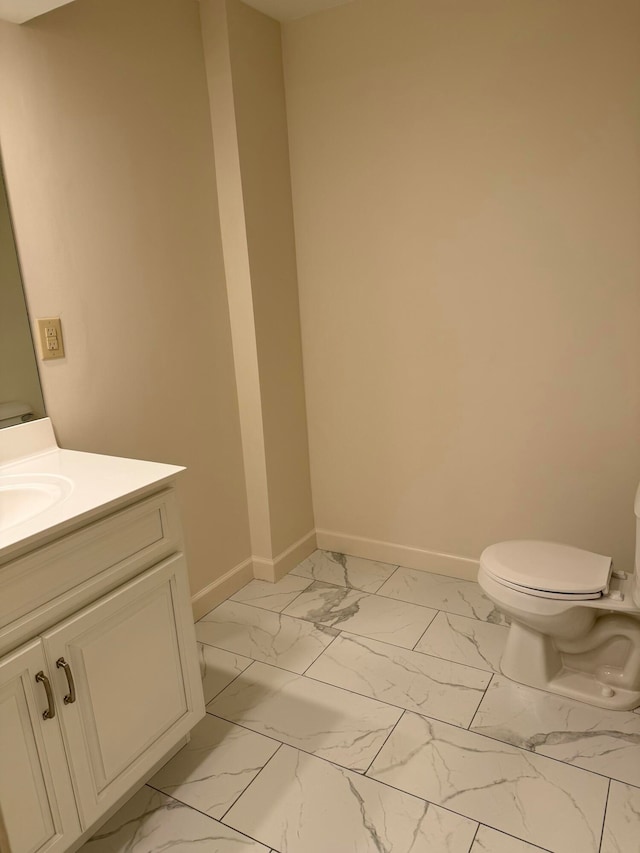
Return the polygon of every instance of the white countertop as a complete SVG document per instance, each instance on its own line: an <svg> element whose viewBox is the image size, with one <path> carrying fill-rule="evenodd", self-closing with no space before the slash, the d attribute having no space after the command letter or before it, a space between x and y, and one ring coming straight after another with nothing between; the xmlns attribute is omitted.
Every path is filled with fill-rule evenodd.
<svg viewBox="0 0 640 853"><path fill-rule="evenodd" d="M0 530L0 560L28 544L36 544L37 538L50 538L51 534L60 534L77 523L123 503L141 493L174 477L185 469L179 466L61 449L57 446L50 421L44 419L0 431L0 486L31 477L45 481L49 478L63 487L63 496L57 502L27 519Z"/></svg>

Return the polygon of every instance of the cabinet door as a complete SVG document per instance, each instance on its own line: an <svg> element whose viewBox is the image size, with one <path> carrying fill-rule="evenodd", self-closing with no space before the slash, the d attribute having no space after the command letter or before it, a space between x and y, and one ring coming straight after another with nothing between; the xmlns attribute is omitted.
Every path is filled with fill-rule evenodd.
<svg viewBox="0 0 640 853"><path fill-rule="evenodd" d="M178 554L75 615L42 636L60 707L60 719L83 828L87 827L141 779L204 715L204 708L184 559Z"/></svg>
<svg viewBox="0 0 640 853"><path fill-rule="evenodd" d="M37 640L0 660L0 850L12 853L61 853L80 835L80 827L57 718L43 719L48 704L43 683L35 680L38 673L48 674L42 644Z"/></svg>

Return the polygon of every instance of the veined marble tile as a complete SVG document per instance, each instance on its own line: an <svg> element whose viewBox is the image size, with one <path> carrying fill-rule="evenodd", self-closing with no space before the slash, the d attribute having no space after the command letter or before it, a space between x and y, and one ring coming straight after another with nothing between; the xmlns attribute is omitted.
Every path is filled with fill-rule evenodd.
<svg viewBox="0 0 640 853"><path fill-rule="evenodd" d="M412 648L435 616L436 611L409 603L383 598L356 590L316 582L298 596L295 602L285 610L288 615L407 648Z"/></svg>
<svg viewBox="0 0 640 853"><path fill-rule="evenodd" d="M228 600L209 613L196 624L196 636L199 641L260 661L274 664L294 672L302 673L329 644L338 632L327 626L318 626L286 616Z"/></svg>
<svg viewBox="0 0 640 853"><path fill-rule="evenodd" d="M339 553L318 550L292 570L292 574L318 581L361 590L366 592L375 593L393 573L398 566L346 555Z"/></svg>
<svg viewBox="0 0 640 853"><path fill-rule="evenodd" d="M601 853L640 853L640 789L614 781L611 781L604 831L601 849Z"/></svg>
<svg viewBox="0 0 640 853"><path fill-rule="evenodd" d="M610 711L515 683L504 677L496 674L482 702L471 727L475 731L514 745L635 785L640 785L640 718L631 712Z"/></svg>
<svg viewBox="0 0 640 853"><path fill-rule="evenodd" d="M440 611L415 647L416 651L486 670L499 672L499 665L509 629L507 626L493 624L468 617L454 615Z"/></svg>
<svg viewBox="0 0 640 853"><path fill-rule="evenodd" d="M349 768L361 771L367 768L402 712L398 709L371 699L263 664L255 663L206 707L209 712L290 745L315 754Z"/></svg>
<svg viewBox="0 0 640 853"><path fill-rule="evenodd" d="M81 849L87 853L157 853L170 849L178 851L194 850L205 850L209 853L269 853L269 848L225 825L145 786L137 793L113 816L97 832Z"/></svg>
<svg viewBox="0 0 640 853"><path fill-rule="evenodd" d="M281 612L289 604L293 602L300 592L310 585L311 580L289 574L276 583L259 580L253 580L232 596L230 600L252 605L277 612Z"/></svg>
<svg viewBox="0 0 640 853"><path fill-rule="evenodd" d="M475 822L349 771L285 746L229 811L225 819L228 824L274 847L283 853L370 853L467 853L477 826Z"/></svg>
<svg viewBox="0 0 640 853"><path fill-rule="evenodd" d="M604 778L575 767L406 711L403 717L376 758L367 775L464 815L523 840L559 853L597 853L603 824L608 781Z"/></svg>
<svg viewBox="0 0 640 853"><path fill-rule="evenodd" d="M252 660L246 657L222 650L202 643L198 643L200 655L205 667L205 674L203 680L203 687L205 703L210 701L238 675L251 664Z"/></svg>
<svg viewBox="0 0 640 853"><path fill-rule="evenodd" d="M379 590L380 595L411 602L440 610L497 624L507 624L504 615L497 610L489 599L485 596L477 583L447 576L434 574L400 567L389 580Z"/></svg>
<svg viewBox="0 0 640 853"><path fill-rule="evenodd" d="M182 749L150 780L149 785L214 818L221 818L227 810L279 748L280 744L276 741L207 714L192 731L190 742Z"/></svg>
<svg viewBox="0 0 640 853"><path fill-rule="evenodd" d="M491 677L488 673L366 638L343 634L319 657L306 673L309 677L357 692L394 705L466 727L471 722Z"/></svg>
<svg viewBox="0 0 640 853"><path fill-rule="evenodd" d="M513 837L484 826L480 826L472 847L470 853L545 853L541 848L517 839Z"/></svg>

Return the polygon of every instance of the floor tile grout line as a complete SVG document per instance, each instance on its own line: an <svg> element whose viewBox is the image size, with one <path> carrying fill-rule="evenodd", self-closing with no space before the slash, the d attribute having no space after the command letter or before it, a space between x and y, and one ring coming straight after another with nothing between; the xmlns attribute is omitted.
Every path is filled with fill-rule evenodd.
<svg viewBox="0 0 640 853"><path fill-rule="evenodd" d="M320 680L306 674L307 671L313 664L335 640L340 633L350 634L354 636L365 636L367 639L366 635L357 635L352 632L336 629L331 629L338 631L338 633L309 666L301 673L287 669L276 664L265 661L259 661L252 657L252 662L262 663L264 664L300 677L305 677L318 683L324 684L331 687L348 692L361 697L370 699L395 709L410 713L415 713L420 716L422 716L447 725L450 725L463 731L468 731L469 733L484 737L495 742L507 745L517 749L525 753L531 753L537 755L542 758L549 759L556 762L575 769L581 771L588 773L594 776L611 780L620 781L624 784L633 784L616 779L603 773L582 767L577 765L549 755L543 755L534 751L519 746L508 741L505 741L487 734L474 731L472 731L469 727L465 728L455 723L453 723L447 720L441 720L436 717L432 717L426 713L404 708L375 698L367 695L358 693L350 688L346 688L326 682ZM466 664L460 664L454 661L448 661L457 665L476 669L481 672L487 672L490 676L489 683L485 689L485 693L491 683L492 683L495 672L490 673L488 670L481 670L470 665ZM317 624L301 618L290 616L289 618L295 619L298 621L304 622L307 624ZM428 655L422 652L416 651L419 654L423 654L427 657L432 657L437 660L447 661L447 659L437 657L437 656ZM387 643L395 648L403 649L406 651L413 651L415 650L400 646L396 646L393 644ZM230 685L222 689L211 701L212 702L222 694ZM548 695L556 695L547 692L549 691L540 691ZM212 646L215 648L220 648L224 651L230 651L227 649L222 649L222 647ZM476 709L476 713L469 726L472 725L478 709ZM369 637L368 639L376 640L378 642L385 642ZM290 614L276 613L280 616ZM239 673L234 680L244 673ZM242 672L245 672L250 668L248 667ZM256 608L256 609L266 610L263 608ZM331 586L337 586L333 584L328 584ZM274 613L274 611L265 611L268 612ZM321 631L323 626L319 626ZM214 645L209 643L204 645ZM237 652L233 652L231 653L241 654ZM246 654L242 656L249 657ZM481 699L480 704L482 703L483 699ZM254 605L246 605L250 607ZM456 616L460 614L452 614ZM482 622L483 620L475 620ZM446 611L438 611L441 612L448 612Z"/></svg>
<svg viewBox="0 0 640 853"><path fill-rule="evenodd" d="M229 688L238 678L249 670L257 661L251 658L251 662L226 685L219 691L207 702L205 702L205 711L207 706L218 698L220 694Z"/></svg>
<svg viewBox="0 0 640 853"><path fill-rule="evenodd" d="M280 742L278 747L254 777L242 791L234 800L232 804L227 808L220 819L220 823L224 823L224 819L239 800L248 790L269 764L281 750L283 744Z"/></svg>
<svg viewBox="0 0 640 853"><path fill-rule="evenodd" d="M509 626L489 621L467 613L464 614L431 605L419 603L396 597L387 595L382 595L379 591L375 593L369 592L353 587L348 587L324 581L319 581L313 580L312 583L319 583L339 589L345 589L348 591L358 592L368 596L374 596L390 601L394 601L426 609L435 610L452 615L470 619L485 624L497 624L504 628ZM236 604L241 604L247 606L251 606L268 612L279 613L309 622L313 620L308 620L303 617L294 617L284 611L294 602L287 604L283 611L276 611L253 603L238 601L229 597L215 607L197 621L208 621L206 617L228 601L232 601ZM451 579L473 584L475 582L454 578ZM308 591L308 587L299 593L296 600L304 593ZM423 574L432 574L424 572ZM399 569L404 567L398 566Z"/></svg>
<svg viewBox="0 0 640 853"><path fill-rule="evenodd" d="M387 643L394 648L404 649L407 651L414 651L436 660L440 660L444 662L448 662L463 666L467 668L471 668L476 669L479 671L487 672L489 675L489 680L485 689L483 693L483 698L481 699L472 719L467 728L470 731L477 714L489 688L493 682L495 671L481 669L480 667L475 667L471 664L466 663L462 664L458 661L449 661L449 659L441 657L437 655L431 655L427 653L417 650L416 647L420 642L424 635L429 629L433 624L434 620L436 619L439 612L442 612L446 619L446 615L455 615L465 619L469 619L470 617L463 614L455 614L448 611L438 610L434 615L429 624L428 624L418 640L412 649L409 649L405 646L396 646L395 644ZM331 682L323 682L319 679L317 679L312 676L307 675L308 671L313 665L313 664L322 657L324 653L335 641L342 631L339 631L336 636L332 638L330 642L314 659L305 669L302 673L294 673L298 676L311 678L309 679L322 683L328 684L329 686L338 687L338 689L346 690L348 692L356 693L356 695L366 696L366 694L361 694L351 690L348 688L341 687L338 685L331 684ZM578 767L570 762L564 761L560 759L556 759L552 756L541 756L545 758L550 758L568 766L574 767L575 769L582 770L589 773L594 776L601 776L608 779L607 792L607 797L606 804L608 804L609 794L611 787L611 781L614 777L608 777L603 774L584 768ZM380 752L383 748L385 744L391 736L402 718L407 711L407 709L402 709L403 713L401 715L399 719L394 725L389 733L381 747L379 748L366 771L364 771L365 776L368 773ZM322 758L314 753L307 753L306 750L299 750L302 752L310 755L320 760L324 760L331 764L335 763L327 759ZM279 612L283 615L291 615L289 614L284 614L283 611L269 611L269 608L259 608L259 606L246 602L239 602L237 603L248 604L248 606L256 606L260 609L271 612ZM510 746L514 746L514 744L511 744L507 741L502 741L499 739L486 735L481 735L491 740L495 740L499 743L504 743ZM301 590L293 601L288 603L284 609L292 605L302 594L306 590ZM604 828L606 820L606 806L605 811L603 817L602 832L601 837L601 845L602 841L604 832ZM290 618L298 619L299 621L314 624L311 621L300 617L292 616ZM365 590L357 590L367 595L376 595L377 593L370 592ZM487 620L478 619L475 615L473 618L475 622L487 622ZM330 586L340 587L342 586L338 584L334 584L323 582ZM267 665L273 666L276 668L285 669L280 667L276 664L267 663ZM504 830L496 828L496 831L500 832L507 835L511 835L509 833L505 833ZM459 727L455 724L447 721L442 721L449 725L453 725L455 727ZM357 589L353 587L341 587L344 589L350 590ZM374 637L370 637L368 638L378 642L383 642ZM357 773L359 772L349 768L343 768L353 772ZM379 702L380 700L375 697L367 697ZM362 636L367 638L367 634L357 635L357 634L353 636ZM214 698L216 698L223 691L219 691ZM524 752L533 752L533 750L521 750ZM411 794L408 792L404 792L411 796L416 796L415 794ZM354 634L348 631L344 631L345 634ZM384 598L392 598L389 596L378 596ZM392 573L389 579L390 580L397 569ZM382 784L387 784L378 780L374 780ZM420 712L416 712L408 711L410 713L416 713L420 714ZM394 788L394 786L389 785L386 787ZM341 769L342 765L335 765ZM500 625L497 627L509 627ZM385 580L382 584L383 587L386 581ZM398 706L392 705L391 707L400 707ZM402 789L396 789L394 790L402 791ZM401 599L390 599L393 600L403 600ZM477 735L477 732L470 732ZM542 691L543 693L547 693L547 691ZM300 749L297 747L291 747L293 748ZM255 658L251 660L255 662ZM237 677L243 673L239 673ZM390 703L382 703L387 705ZM420 797L417 799L425 799ZM518 836L510 836L515 838ZM308 577L303 579L308 580ZM231 683L226 686L230 686L232 682ZM478 829L477 827L476 834L477 834ZM418 605L421 606L427 606L425 605ZM312 579L309 585L311 585ZM289 672L290 670L284 670ZM366 778L372 778L371 776ZM480 826L485 824L479 824ZM247 791L246 787L244 790ZM246 672L246 668L244 671ZM235 721L233 721L236 725ZM544 848L540 848L541 850ZM475 840L475 834L474 837Z"/></svg>
<svg viewBox="0 0 640 853"><path fill-rule="evenodd" d="M384 585L389 582L396 573L400 568L400 565L390 564L386 564L394 566L393 570L389 576L389 577L382 581L380 585L374 593L371 593L377 595Z"/></svg>
<svg viewBox="0 0 640 853"><path fill-rule="evenodd" d="M474 731L467 729L454 723L439 720L422 713L408 710L403 713L415 714L428 720L450 726L466 733L487 739L495 743L510 747L517 750L524 755L534 755L541 759L552 761L570 768L577 771L610 781L620 781L597 771L587 769L555 757L539 753L532 750L521 747L508 741L503 741L495 737L482 732Z"/></svg>
<svg viewBox="0 0 640 853"><path fill-rule="evenodd" d="M488 675L495 674L495 670L484 669L475 665L453 660L429 653L418 649L414 647L412 648L391 643L387 640L383 640L363 634L357 634L347 629L340 629L340 632L352 636L359 637L391 646L393 648L415 653L427 658L440 661L447 664L451 664L476 671L484 673ZM425 628L425 633L430 628L432 623Z"/></svg>
<svg viewBox="0 0 640 853"><path fill-rule="evenodd" d="M359 637L391 646L392 648L416 653L425 657L462 667L485 673L490 676L498 676L502 674L496 669L484 669L475 665L454 660L422 651L418 649L400 645L365 634L359 634L344 628L340 629L307 620L302 617L293 616L276 611L268 610L252 605L247 605L264 612L268 612L278 616L286 616L289 618L305 624L312 625L320 632L327 628L338 633L318 656L319 657L333 642L339 634L345 634L355 637ZM227 653L237 655L248 658L253 662L261 662L292 673L300 675L304 674L310 665L301 673L273 663L269 661L262 661L237 651L231 651L227 648L215 644L209 641L198 639L198 643L214 648ZM557 697L559 694L536 687L531 687L524 685L530 689L551 697ZM636 708L630 710L620 712L622 713L636 713ZM518 684L511 679L507 679L511 683ZM437 611L446 615L447 611ZM243 602L233 602L237 604L246 604ZM429 629L432 623L430 623L425 630ZM500 627L508 628L508 626L497 625ZM564 697L568 701L579 701L569 699ZM204 621L204 617L196 623ZM476 621L483 622L483 620L473 620ZM579 703L583 705L589 703ZM634 784L625 782L624 784ZM495 624L493 623L483 623L486 624ZM449 614L452 615L460 615L458 614ZM461 617L464 618L472 618L470 617ZM587 707L595 707L590 705ZM640 716L640 714L635 715Z"/></svg>
<svg viewBox="0 0 640 853"><path fill-rule="evenodd" d="M387 640L381 640L378 638L363 634L356 634L355 632L325 624L301 617L278 611L269 610L255 605L242 602L233 601L233 604L252 608L266 613L270 613L276 616L289 618L306 625L313 625L319 632L328 629L334 631L348 633L357 636L362 636L369 639L385 643L394 647L403 649L407 651L414 651L410 646L401 646L396 643L392 643ZM230 651L222 647L198 638L198 642L218 648L224 651ZM197 623L204 622L206 624L219 624L210 620L206 620L204 618ZM249 655L238 652L231 652L245 657L249 657ZM433 655L426 655L430 657L438 657ZM465 664L458 664L462 666L468 666ZM454 661L449 661L452 663L458 663ZM477 667L471 667L475 669L480 669ZM447 659L440 658L442 661Z"/></svg>
<svg viewBox="0 0 640 853"><path fill-rule="evenodd" d="M408 708L404 706L393 703L388 700L382 700L372 695L360 692L352 688L347 688L329 681L326 681L313 675L309 675L306 671L301 676L308 678L314 682L348 692L354 695L380 703L403 712L416 713L423 716L427 716L436 721L460 727L458 724L452 723L448 720L444 720L438 717L434 717L420 711L416 711L412 708ZM483 696L478 702L482 702L486 688L478 688L478 690L482 690ZM465 688L470 691L475 690L475 688ZM464 685L459 686L464 687Z"/></svg>
<svg viewBox="0 0 640 853"><path fill-rule="evenodd" d="M234 597L237 593L225 600L222 604L226 602L232 602L236 604L241 604L258 608L256 609L261 609L267 612L282 614L285 609L293 604L308 588L308 586L295 593L294 598L290 601L286 603L282 609L273 608L262 606L252 601L244 600Z"/></svg>
<svg viewBox="0 0 640 853"><path fill-rule="evenodd" d="M404 711L400 716L396 722L392 727L387 736L384 740L380 747L375 754L363 774L365 776L368 778L373 778L366 775L368 774L376 759L390 738L405 715L406 711Z"/></svg>
<svg viewBox="0 0 640 853"><path fill-rule="evenodd" d="M364 778L371 782L374 782L384 787L409 797L434 806L456 816L465 818L474 822L475 819L461 812L456 811L448 806L442 805L434 801L428 800L421 796L410 792L377 778L367 775L370 768L365 771L359 771L349 767L340 764L325 757L296 746L283 742L279 742L281 746L284 746L330 765L340 771L345 771L353 773L357 776ZM254 731L248 728L240 723L233 724L252 732ZM490 828L503 833L503 830L493 827L488 824L483 824ZM233 722L217 715L212 715L226 722ZM268 764L276 754L266 762ZM248 785L244 792L250 787ZM255 781L256 776L252 782ZM517 836L511 836L517 838Z"/></svg>
<svg viewBox="0 0 640 853"><path fill-rule="evenodd" d="M472 731L471 727L485 698L486 698L487 692L493 681L495 673L493 673L490 678L488 683L483 692L483 695L480 700L471 720L466 730ZM568 763L567 761L562 763ZM570 766L575 766L574 764Z"/></svg>
<svg viewBox="0 0 640 853"><path fill-rule="evenodd" d="M361 771L345 765L303 748L304 747L294 745L285 741L279 741L276 737L263 735L277 742L282 746L285 746L298 751L306 755L325 762L341 770L346 770L360 776L365 776L366 771ZM236 722L227 718L211 712L206 712L211 716L239 727L245 730L256 734L255 730L252 729L240 722ZM385 782L380 783L419 799L424 800L424 798L418 796L394 787Z"/></svg>
<svg viewBox="0 0 640 853"><path fill-rule="evenodd" d="M601 851L604 839L605 826L606 824L607 811L609 803L609 799L611 792L611 780L610 778L607 790L607 795L605 801L605 805L599 846L598 845L598 850Z"/></svg>
<svg viewBox="0 0 640 853"><path fill-rule="evenodd" d="M227 828L231 829L244 837L264 846L269 851L269 846L260 841L256 838L247 834L246 832L242 831L223 823L221 819L215 818L211 815L197 808L158 788L150 784L150 782L146 782L145 786L159 794L168 798L184 807L205 817L214 822L222 824Z"/></svg>
<svg viewBox="0 0 640 853"><path fill-rule="evenodd" d="M437 610L423 632L418 639L414 645L411 650L420 653L417 647L427 632L431 627L438 616L442 611Z"/></svg>
<svg viewBox="0 0 640 853"><path fill-rule="evenodd" d="M437 717L434 717L424 712L406 708L372 696L358 692L352 689L333 684L306 674L308 670L315 662L329 647L337 639L339 635L343 633L358 637L360 636L347 631L338 631L338 633L323 650L311 664L302 672L293 671L268 661L261 661L251 657L252 663L260 663L288 673L296 676L308 678L314 682L324 684L339 690L343 690L357 696L369 699L392 708L423 716L429 719L446 724L465 731L485 737L496 742L508 745L518 749L525 753L530 753L561 763L606 779L612 779L616 781L636 787L632 783L609 776L603 773L585 768L580 766L549 755L545 755L501 739L488 734L472 731L469 727L465 728L462 726L449 720L443 720ZM459 666L468 667L476 670L480 672L484 672L490 676L488 684L484 689L484 694L475 713L469 726L471 726L479 708L489 687L493 681L494 676L499 675L499 673L480 670L469 665L448 661L444 659L428 655L424 655L427 657L433 657L437 660L442 660L449 663L454 663ZM210 702L212 702L234 682L230 682L227 686L214 697ZM393 648L397 648L406 651L414 651L405 647L393 646ZM547 691L538 690L545 695L553 696L556 695ZM249 669L250 664L243 672L238 674L233 680L234 681L241 675ZM214 648L219 648L223 651L229 651L216 646L211 646ZM233 654L241 654L237 652L230 652ZM372 640L375 638L367 638Z"/></svg>
<svg viewBox="0 0 640 853"><path fill-rule="evenodd" d="M206 709L206 716L210 716L217 720L224 722L232 726L240 728L261 738L274 742L280 746L285 745L290 745L285 742L280 740L276 737L259 732L240 722L229 719Z"/></svg>
<svg viewBox="0 0 640 853"><path fill-rule="evenodd" d="M317 662L337 639L341 632L340 631L338 636L334 637L328 645L302 673L292 671L273 663L265 661L260 661L253 659L250 665L237 676L211 700L206 704L207 706L213 702L242 675L248 671L255 662L287 673L290 675L302 678L306 678L315 683L324 685L331 688L349 693L358 697L368 699L373 702L404 712L415 713L419 715L427 717L432 720L450 725L466 730L459 724L443 719L429 715L424 712L393 703L387 700L383 700L371 695L357 691L357 690L332 683L308 674L308 670ZM481 703L487 688L477 688L483 692L483 696L479 701ZM489 681L491 681L492 674L479 670L473 670L491 676ZM406 651L411 652L412 650L401 647L393 647ZM470 687L466 690L475 690L475 688ZM349 635L357 637L359 635Z"/></svg>
<svg viewBox="0 0 640 853"><path fill-rule="evenodd" d="M301 675L306 676L308 671L314 664L320 660L320 659L336 641L340 637L342 632L338 631L338 633L334 636L330 642L314 659L306 668ZM313 678L312 676L308 676L309 678ZM318 681L320 679L312 679Z"/></svg>
<svg viewBox="0 0 640 853"><path fill-rule="evenodd" d="M415 648L410 650L425 657L460 666L472 669L478 672L482 672L488 675L496 674L496 671L492 669L484 669L473 664L465 663L436 655Z"/></svg>
<svg viewBox="0 0 640 853"><path fill-rule="evenodd" d="M351 587L347 587L322 581L316 581L316 583L321 583L329 587L362 593L363 595L376 597L382 599L425 609L440 611L447 614L474 620L483 624L495 624L501 627L509 627L505 624L492 622L486 619L482 619L474 615L464 614L445 609L441 606L437 606L433 604L425 604L393 596L380 594L380 592L374 593L368 592ZM308 588L302 592L309 592ZM293 617L296 618L305 618L303 617ZM285 615L291 615L286 612Z"/></svg>
<svg viewBox="0 0 640 853"><path fill-rule="evenodd" d="M419 795L403 789L391 784L387 781L368 775L372 765L379 752L376 755L366 771L359 771L349 767L340 764L325 757L304 749L298 746L294 746L285 742L279 741L275 738L271 737L270 739L278 743L282 746L286 746L299 752L324 762L334 767L340 771L347 771L377 783L385 787L438 808L468 820L474 821L479 824L495 831L503 834L539 849L545 853L553 853L545 848L519 836L514 835L499 827L478 820L462 812L457 811L446 805L443 805L435 801L427 799ZM241 723L239 723L209 712L207 712L221 720L228 722L254 733L254 730L249 728ZM414 713L406 710L401 716L397 723L392 727L395 729L399 723L402 716L407 713ZM268 764L279 750L276 750L276 753L269 759ZM608 779L610 782L615 780ZM257 842L263 844L265 842ZM599 774L591 774L594 775L601 775ZM590 773L592 771L585 771Z"/></svg>
<svg viewBox="0 0 640 853"><path fill-rule="evenodd" d="M352 589L371 594L375 594L389 581L401 566L399 564L387 563L383 561L375 560L367 558L355 558L360 559L383 566L390 566L392 570L388 577L383 579L375 591L365 590L352 584L334 584L330 581L325 581L312 575L310 579L312 582L321 582L344 587L348 589ZM323 549L318 549L321 553L326 554L338 553L345 557L348 562L349 557L354 558L354 555L343 554L342 552L328 552ZM288 574L307 579L309 579L309 575L303 575L297 574L295 570L300 564L289 571ZM349 570L348 565L345 568L348 573Z"/></svg>
<svg viewBox="0 0 640 853"><path fill-rule="evenodd" d="M296 671L290 670L276 664L266 661L262 661L252 658L252 663L259 663L286 672L291 675L307 678L317 683L323 684L338 690L342 690L358 697L369 699L397 710L408 713L413 713L426 718L435 722L439 722L453 727L488 739L514 748L519 750L525 754L533 754L539 757L553 761L598 777L620 782L634 787L640 787L640 786L605 774L601 772L582 767L578 765L550 755L546 755L510 742L482 732L475 731L470 728L489 687L493 680L494 676L500 674L495 672L491 673L485 670L476 670L487 673L490 677L487 687L483 689L483 696L468 728L459 724L432 716L424 712L406 708L372 696L358 692L352 689L333 684L306 674L307 670L315 663L315 659L302 673ZM207 704L207 706L220 696L227 688L250 668L251 664L242 671L234 679ZM317 660L337 638L337 635L318 656ZM545 691L538 691L548 695L552 696L555 695ZM413 651L404 647L395 647L407 651ZM468 666L464 664L457 664L460 666ZM351 633L346 631L337 633ZM446 659L435 658L438 660L444 660ZM357 635L350 634L353 636L361 636ZM227 651L225 648L220 650Z"/></svg>
<svg viewBox="0 0 640 853"><path fill-rule="evenodd" d="M326 628L345 634L352 636L365 638L375 642L379 642L404 651L413 651L425 657L446 663L471 669L489 674L496 674L496 670L490 669L484 669L473 664L465 663L436 655L418 649L400 645L365 634L359 634L344 628L340 629L314 622L300 617L265 609L254 605L246 605L262 611L289 618L307 625L313 625L320 633ZM198 642L204 645L224 651L230 654L235 654L244 657L250 657L249 655L234 651L233 652L226 648L215 644L209 641L198 639ZM233 602L236 604L246 604L243 602ZM425 630L429 629L432 623L430 623ZM252 660L258 660L253 657Z"/></svg>
<svg viewBox="0 0 640 853"><path fill-rule="evenodd" d="M482 825L480 822L476 822L476 828L468 850L467 853L472 853L473 848L479 831Z"/></svg>
<svg viewBox="0 0 640 853"><path fill-rule="evenodd" d="M508 625L503 625L487 622L470 617L452 613L439 609L421 637L417 642L413 650L423 654L435 657L441 656L416 648L419 644L433 627L439 616L443 617L447 623L447 628L451 631L457 634L461 634L466 640L470 639L467 635L456 629L452 626L448 617L453 616L460 619L464 619L486 625L491 625L500 629L508 630ZM464 665L491 672L497 671L492 666L488 669L473 664L465 663ZM448 658L440 658L444 660L450 660L455 663L460 663L460 661L455 661ZM478 655L485 660L484 656L478 651Z"/></svg>
<svg viewBox="0 0 640 853"><path fill-rule="evenodd" d="M491 680L491 676L497 674L492 670L487 670L467 664L430 654L421 652L413 648L398 645L367 635L354 633L345 629L335 629L338 633L318 657L320 657L333 643L340 636L344 634L348 637L388 646L392 649L410 654L417 654L424 658L435 661L439 661L446 665L453 665L453 667L471 670L474 672L483 674Z"/></svg>
<svg viewBox="0 0 640 853"><path fill-rule="evenodd" d="M347 587L343 585L321 580L314 579L314 583L360 593L364 595L382 598L388 601L394 601L432 610L441 610L452 615L462 616L471 619L488 624L498 624L478 617L467 613L462 614L455 611L447 610L441 606L436 607L432 604L426 604L402 598L398 596L386 595L380 592L383 586L390 581L385 581L377 592L371 592L354 587ZM478 586L476 582L455 578L448 576L435 576L438 577L448 577L449 579ZM430 575L433 573L422 572L421 574ZM403 567L399 566L396 572ZM308 589L301 592L308 591Z"/></svg>
<svg viewBox="0 0 640 853"><path fill-rule="evenodd" d="M234 676L232 680L214 694L210 699L205 701L205 707L211 702L215 700L218 696L232 684L256 662L253 658L249 658L250 662L239 672ZM227 651L215 646L209 646L209 648L213 648L222 651ZM206 676L206 669L205 670L205 678ZM206 661L204 666L206 667Z"/></svg>
<svg viewBox="0 0 640 853"><path fill-rule="evenodd" d="M640 787L597 771L591 770L549 755L545 755L526 748L519 746L508 741L504 741L494 736L481 732L473 731L461 725L437 718L422 712L407 709L373 697L358 693L350 688L346 688L331 684L301 673L294 672L285 669L274 664L253 660L254 663L261 663L267 666L286 672L290 675L306 678L317 683L350 693L361 698L366 698L384 705L390 708L401 711L403 715L408 713L423 717L428 720L450 726L464 732L481 737L485 738L495 743L505 745L517 750L525 755L533 754L540 758L564 765L578 771L609 780L618 781L624 784L628 784L632 787ZM242 725L241 723L222 717L221 718L237 725ZM207 712L215 716L220 716L216 714L207 710ZM247 667L246 673L250 667Z"/></svg>
<svg viewBox="0 0 640 853"><path fill-rule="evenodd" d="M554 853L549 848L545 848L533 842L527 841L503 829L498 829L481 821L478 821L478 828L476 835L482 827L499 833L508 837L526 844L537 851L541 851L541 853Z"/></svg>
<svg viewBox="0 0 640 853"><path fill-rule="evenodd" d="M441 606L435 607L435 605L424 604L397 597L396 596L384 595L379 592L374 594L379 597L388 600L403 602L411 605L433 609L437 609L442 612L447 613L450 615L459 616L473 620L485 624L497 624L507 628L509 626L505 623L500 623L492 622L487 619L483 619L475 615L470 615L467 613L460 613L452 610L448 610ZM473 581L464 581L461 579L452 578L452 579L473 584Z"/></svg>
<svg viewBox="0 0 640 853"><path fill-rule="evenodd" d="M298 592L290 602L288 602L282 610L278 611L282 614L286 608L293 605L298 599L311 585L313 581L310 581L303 589Z"/></svg>

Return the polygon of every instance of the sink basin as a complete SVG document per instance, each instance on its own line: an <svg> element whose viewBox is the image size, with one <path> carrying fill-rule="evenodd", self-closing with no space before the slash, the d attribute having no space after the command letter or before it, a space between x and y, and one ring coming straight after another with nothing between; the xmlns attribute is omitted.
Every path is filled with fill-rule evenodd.
<svg viewBox="0 0 640 853"><path fill-rule="evenodd" d="M41 474L39 475L0 475L0 532L27 521L51 508L65 500L71 493L73 487L71 481L64 477L55 475Z"/></svg>

